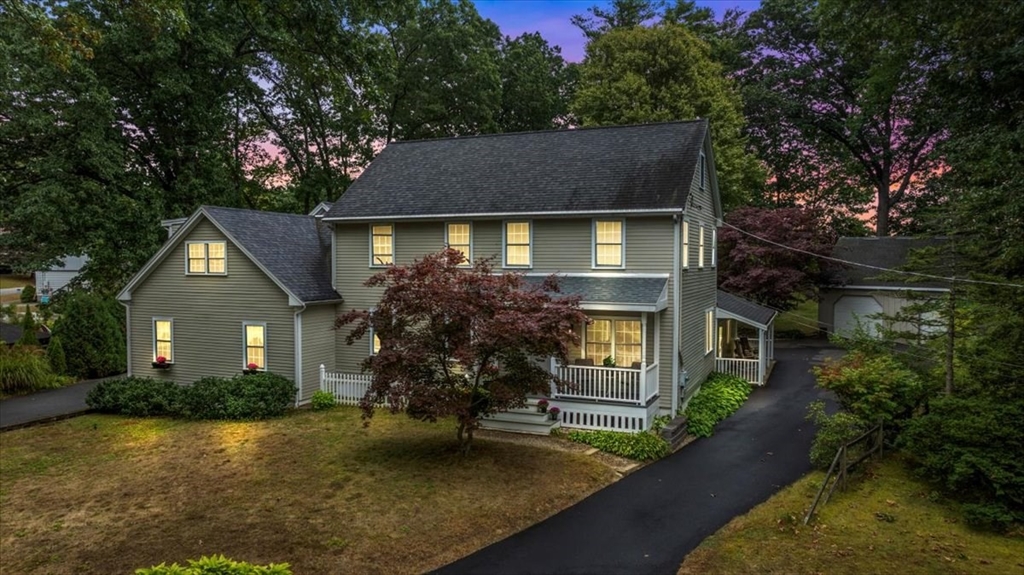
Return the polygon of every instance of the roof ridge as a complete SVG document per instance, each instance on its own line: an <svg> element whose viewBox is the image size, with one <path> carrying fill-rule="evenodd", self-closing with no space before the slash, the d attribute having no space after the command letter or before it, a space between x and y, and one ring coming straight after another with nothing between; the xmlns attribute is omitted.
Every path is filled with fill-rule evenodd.
<svg viewBox="0 0 1024 575"><path fill-rule="evenodd" d="M625 124L593 126L540 130L529 130L525 131L449 136L438 138L422 138L410 140L397 140L387 143L385 147L396 145L457 140L464 140L540 134L560 134L568 132L591 131L661 126L707 122L707 118L697 118L689 120L679 120L664 122L653 122Z"/></svg>

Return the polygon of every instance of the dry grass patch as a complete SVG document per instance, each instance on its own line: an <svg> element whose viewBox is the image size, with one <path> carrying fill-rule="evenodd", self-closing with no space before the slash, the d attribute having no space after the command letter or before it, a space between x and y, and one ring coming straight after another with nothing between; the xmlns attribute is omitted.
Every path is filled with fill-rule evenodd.
<svg viewBox="0 0 1024 575"><path fill-rule="evenodd" d="M974 530L960 523L960 517L948 502L935 501L929 486L912 477L899 460L891 458L869 470L869 479L855 482L847 492L836 492L826 506L820 508L810 526L802 526L802 520L823 478L823 472L812 473L743 516L736 518L688 556L678 571L679 575L704 575L749 573L790 575L827 573L840 575L883 574L903 575L926 574L996 574L1024 573L1024 534L1018 533L1007 536Z"/></svg>
<svg viewBox="0 0 1024 575"><path fill-rule="evenodd" d="M200 422L92 416L0 434L0 573L128 573L135 568L218 553L254 563L289 562L297 573L413 573L435 568L526 527L574 503L615 479L614 470L582 455L493 441L477 441L468 459L456 453L453 425L416 423L401 416L378 415L369 428L362 428L357 409L342 408L327 412L299 412L282 419L252 423Z"/></svg>

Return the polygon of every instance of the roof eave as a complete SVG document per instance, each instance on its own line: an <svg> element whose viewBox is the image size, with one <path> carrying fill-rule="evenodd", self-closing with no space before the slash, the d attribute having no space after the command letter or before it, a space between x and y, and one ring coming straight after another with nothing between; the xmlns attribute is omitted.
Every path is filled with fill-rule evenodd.
<svg viewBox="0 0 1024 575"><path fill-rule="evenodd" d="M323 220L329 222L352 223L376 221L440 220L458 218L500 218L533 217L589 217L599 215L608 215L624 214L638 216L648 215L652 216L663 215L671 215L683 213L684 207L672 208L633 210L618 210L610 209L606 210L566 211L503 212L455 213L438 214L392 215L383 214L368 216L346 217L335 217L325 216Z"/></svg>

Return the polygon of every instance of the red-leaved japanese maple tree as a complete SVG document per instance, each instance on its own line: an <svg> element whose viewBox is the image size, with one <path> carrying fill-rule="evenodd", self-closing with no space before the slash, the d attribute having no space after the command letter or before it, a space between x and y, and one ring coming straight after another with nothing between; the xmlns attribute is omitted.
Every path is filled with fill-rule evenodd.
<svg viewBox="0 0 1024 575"><path fill-rule="evenodd" d="M488 261L481 260L469 267L459 267L466 261L459 250L445 249L404 266L393 266L369 278L364 285L385 289L375 310L352 310L336 319L336 327L353 324L345 342L350 345L372 333L379 339L380 351L363 362L363 369L372 373L372 382L360 405L366 420L385 402L392 413L404 412L413 419L434 422L443 417L454 417L458 424L457 435L461 448L467 451L482 416L525 405L528 394L546 394L553 376L544 367L547 358L552 356L566 363L570 346L580 345L574 328L587 321L576 296L560 296L555 276L550 277L541 285L527 283L520 273L495 273Z"/></svg>

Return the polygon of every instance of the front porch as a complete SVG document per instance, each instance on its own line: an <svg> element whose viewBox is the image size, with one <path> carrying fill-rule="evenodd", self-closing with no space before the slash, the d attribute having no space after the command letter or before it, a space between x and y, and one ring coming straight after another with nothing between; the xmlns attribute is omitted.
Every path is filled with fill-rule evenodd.
<svg viewBox="0 0 1024 575"><path fill-rule="evenodd" d="M753 385L764 385L767 381L774 363L774 320L778 312L720 290L718 292L716 314L717 322L716 371L738 376Z"/></svg>

